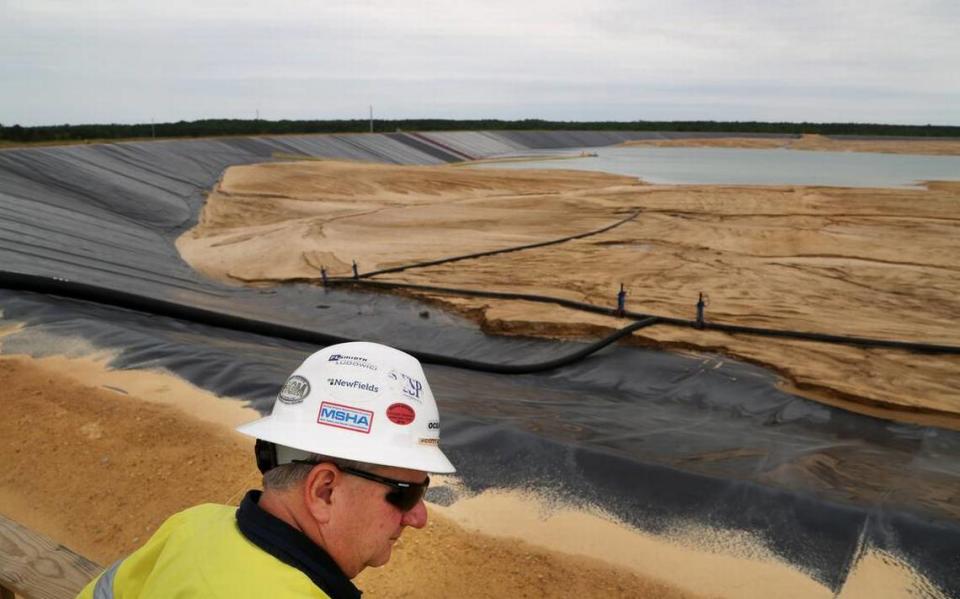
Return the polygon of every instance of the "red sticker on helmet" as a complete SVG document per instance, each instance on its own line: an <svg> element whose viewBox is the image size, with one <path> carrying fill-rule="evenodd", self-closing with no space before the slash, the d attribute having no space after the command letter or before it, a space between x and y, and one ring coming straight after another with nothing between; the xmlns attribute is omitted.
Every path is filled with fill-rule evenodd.
<svg viewBox="0 0 960 599"><path fill-rule="evenodd" d="M406 404L398 403L388 406L386 413L389 420L394 423L400 425L407 425L414 421L415 415L413 408Z"/></svg>

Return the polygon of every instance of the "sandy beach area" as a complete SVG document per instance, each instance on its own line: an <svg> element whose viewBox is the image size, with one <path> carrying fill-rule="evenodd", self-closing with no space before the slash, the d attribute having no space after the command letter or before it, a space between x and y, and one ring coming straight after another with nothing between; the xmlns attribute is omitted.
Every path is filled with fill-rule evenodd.
<svg viewBox="0 0 960 599"><path fill-rule="evenodd" d="M166 517L189 506L206 502L236 504L247 489L259 486L250 440L232 431L233 426L258 416L239 402L223 400L161 371L120 371L108 369L109 356L31 358L9 354L0 359L0 384L5 390L5 418L0 419L0 459L10 466L0 473L0 512L102 564L109 564L142 544ZM759 539L695 526L667 538L644 534L597 513L571 510L528 497L505 493L488 493L464 498L450 506L429 505L430 522L424 530L407 530L387 567L365 571L357 581L368 597L640 597L663 598L710 597L848 597L853 599L920 592L939 597L926 580L891 555L872 551L861 557L838 596L807 575L770 555Z"/></svg>
<svg viewBox="0 0 960 599"><path fill-rule="evenodd" d="M960 155L960 141L938 139L934 138L923 140L844 139L836 139L821 135L807 134L797 138L786 139L780 138L738 138L734 137L662 140L640 140L624 142L624 146L685 147L701 147L763 149L786 149L811 151L856 152L931 155Z"/></svg>
<svg viewBox="0 0 960 599"><path fill-rule="evenodd" d="M637 218L605 233L552 246L393 273L377 279L449 287L542 294L613 307L620 282L626 286L628 310L691 319L700 291L708 295L707 319L722 323L956 345L960 339L960 183L930 183L926 189L861 189L791 186L650 186L630 177L578 171L504 171L441 167L377 165L328 161L303 161L232 167L210 194L197 226L177 240L184 260L208 276L235 284L268 285L291 280L319 280L322 266L333 276L349 276L354 259L363 272L415 262L542 241L595 230L637 212ZM960 429L960 357L871 349L659 326L636 332L628 342L683 351L715 352L765 366L780 374L783 387L811 399L884 418ZM477 320L487 332L589 339L624 326L627 321L546 304L419 294Z"/></svg>

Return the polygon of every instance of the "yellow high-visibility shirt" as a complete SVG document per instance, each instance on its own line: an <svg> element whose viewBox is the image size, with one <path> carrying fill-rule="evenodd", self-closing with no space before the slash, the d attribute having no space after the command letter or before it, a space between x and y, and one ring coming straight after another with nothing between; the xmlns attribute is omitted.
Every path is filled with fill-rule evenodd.
<svg viewBox="0 0 960 599"><path fill-rule="evenodd" d="M330 598L305 572L282 561L244 536L238 525L237 508L225 505L205 504L188 509L169 518L143 546L127 557L117 562L85 587L77 599L141 599L279 597Z"/></svg>

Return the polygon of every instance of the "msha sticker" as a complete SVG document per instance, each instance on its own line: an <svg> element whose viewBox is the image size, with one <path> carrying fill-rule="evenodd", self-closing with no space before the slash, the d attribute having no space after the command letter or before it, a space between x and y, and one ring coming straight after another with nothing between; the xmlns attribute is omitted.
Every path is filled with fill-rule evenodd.
<svg viewBox="0 0 960 599"><path fill-rule="evenodd" d="M317 423L366 434L370 433L374 412L350 406L328 402L322 402L318 416Z"/></svg>
<svg viewBox="0 0 960 599"><path fill-rule="evenodd" d="M401 403L394 403L387 408L386 413L389 420L394 423L400 425L407 425L411 423L415 420L415 411L411 406Z"/></svg>

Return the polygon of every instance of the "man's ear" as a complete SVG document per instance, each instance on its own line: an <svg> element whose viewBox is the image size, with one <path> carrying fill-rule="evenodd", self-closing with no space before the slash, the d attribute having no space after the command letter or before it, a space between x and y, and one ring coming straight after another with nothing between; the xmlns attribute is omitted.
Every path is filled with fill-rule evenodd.
<svg viewBox="0 0 960 599"><path fill-rule="evenodd" d="M305 506L318 523L323 524L330 520L331 509L334 489L340 484L342 477L334 465L329 463L316 464L307 476L303 489Z"/></svg>

